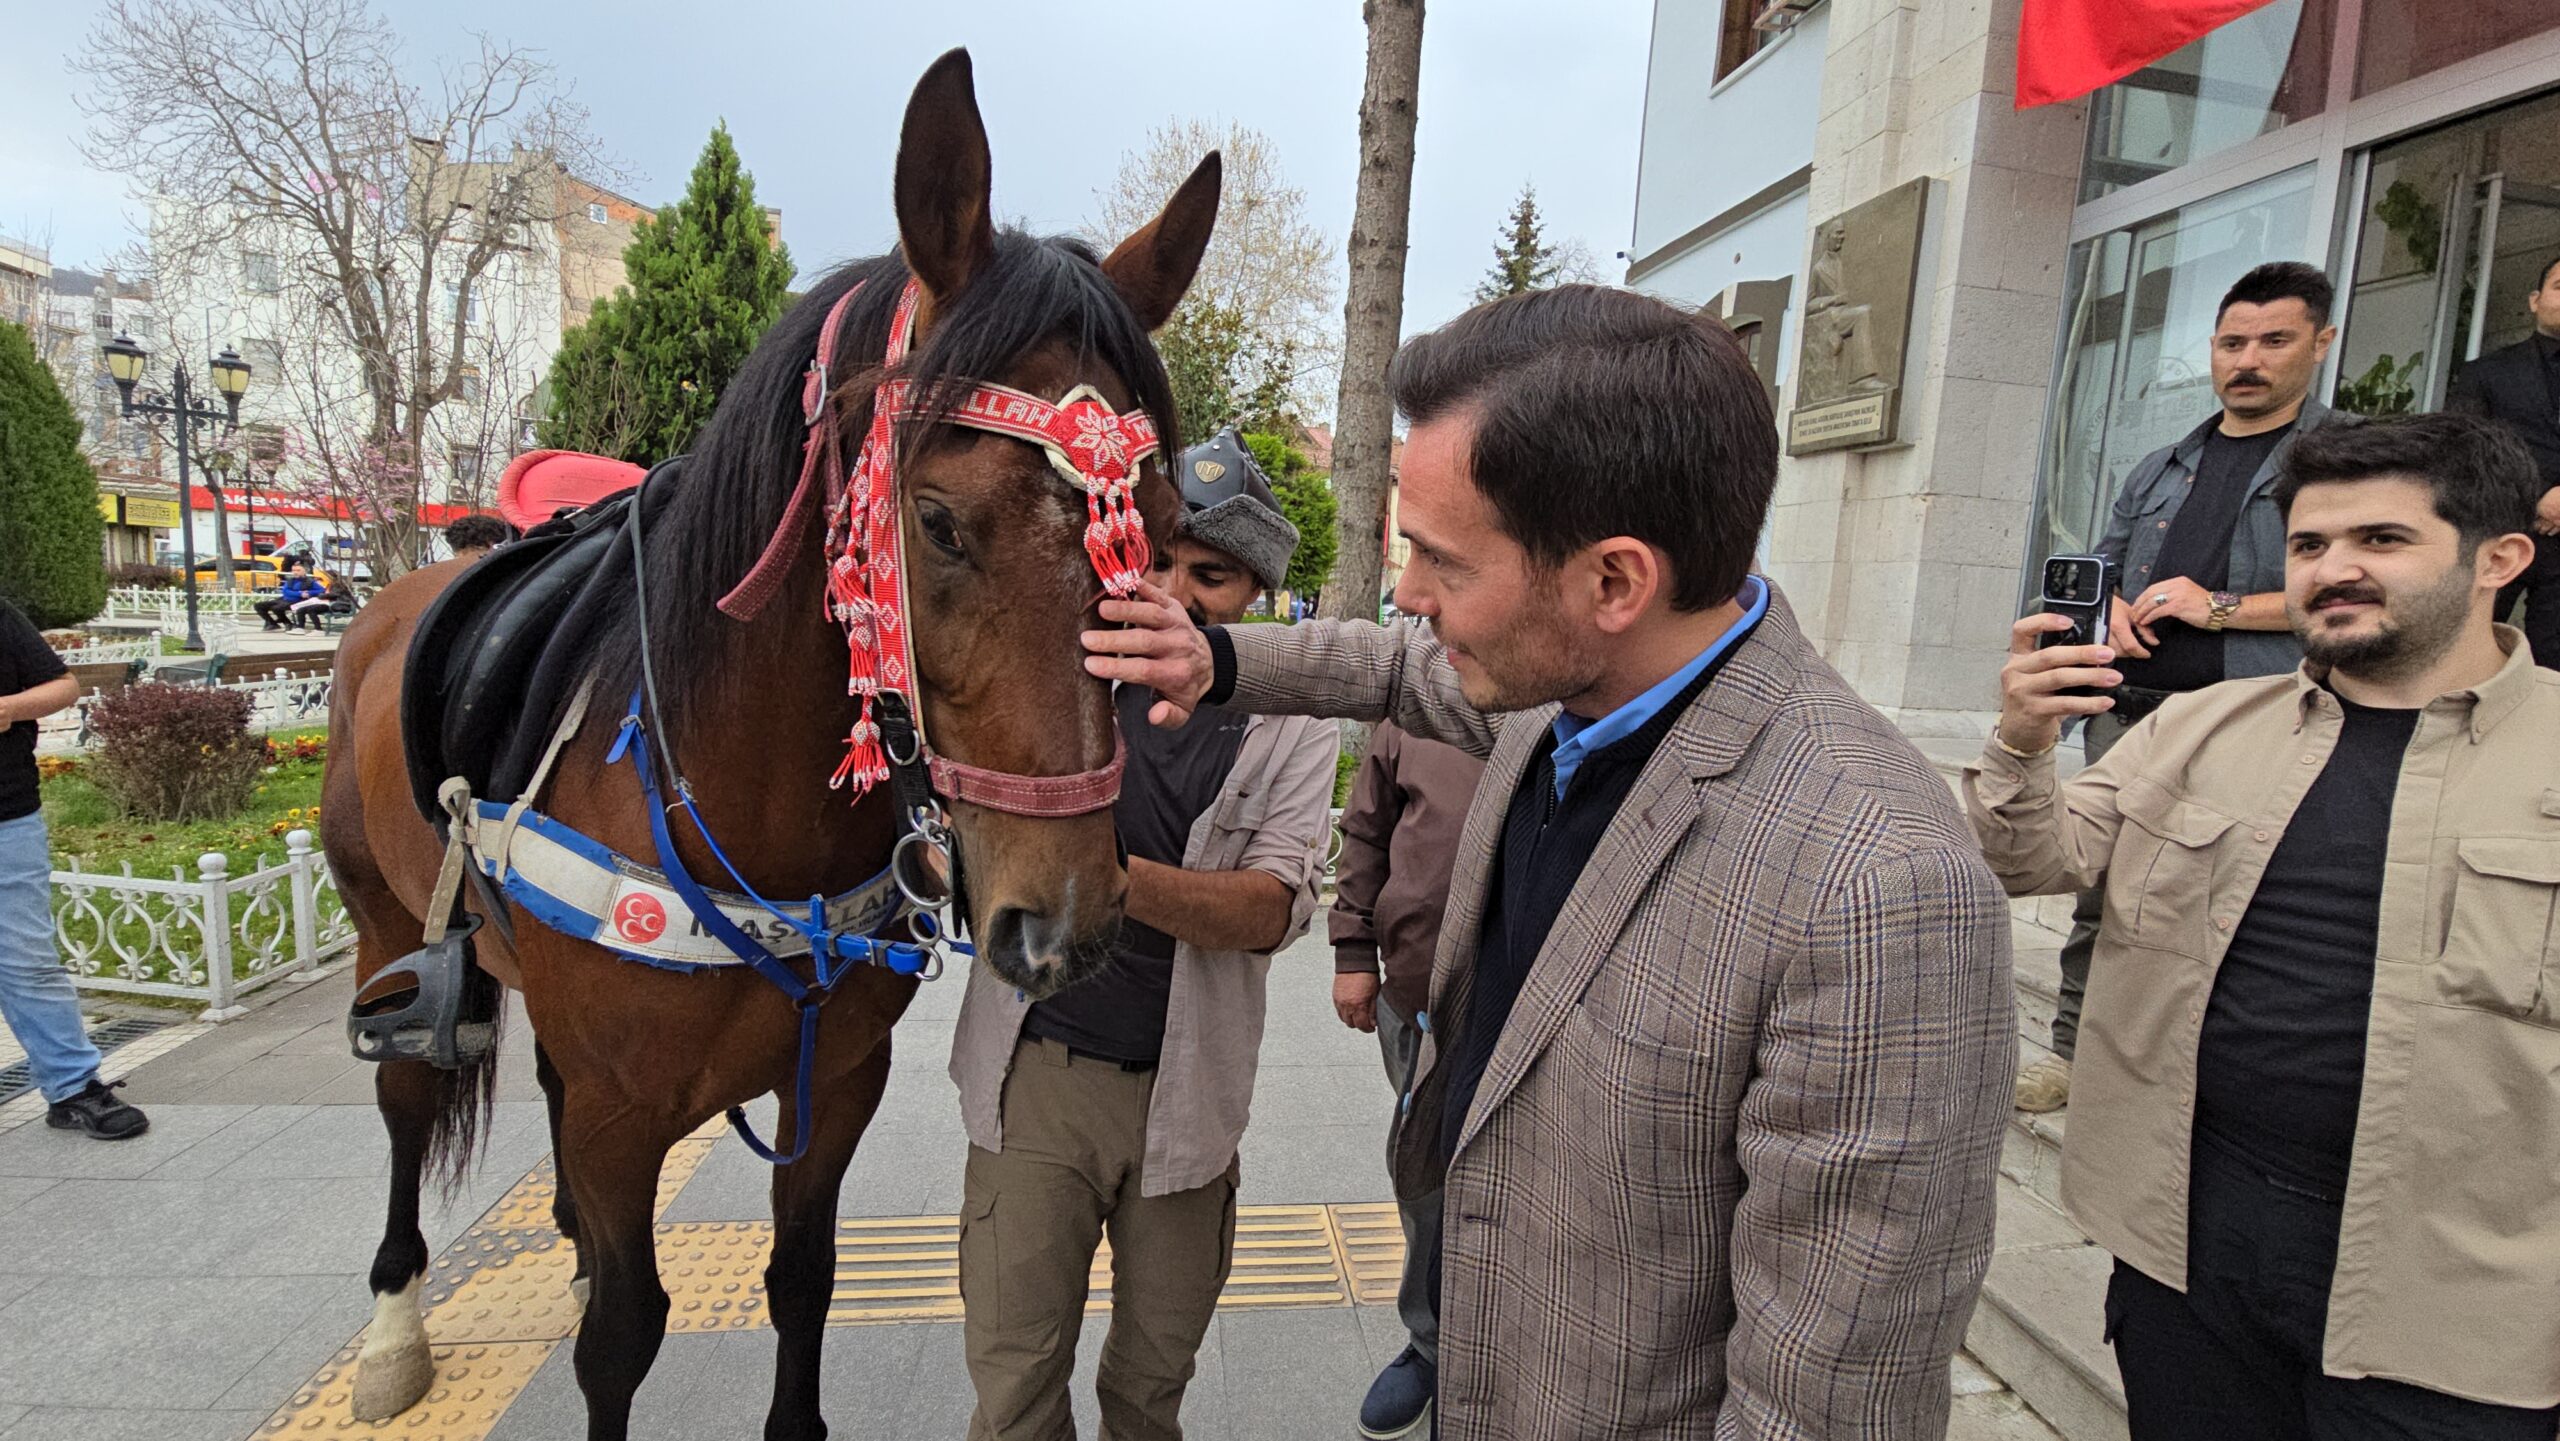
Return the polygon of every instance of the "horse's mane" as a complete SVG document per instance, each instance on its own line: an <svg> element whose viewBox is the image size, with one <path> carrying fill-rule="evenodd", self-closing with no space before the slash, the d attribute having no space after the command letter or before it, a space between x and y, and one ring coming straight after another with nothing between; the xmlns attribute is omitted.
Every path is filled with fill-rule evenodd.
<svg viewBox="0 0 2560 1441"><path fill-rule="evenodd" d="M648 632L667 724L679 736L716 711L747 702L746 677L730 675L718 690L704 682L726 670L718 663L741 627L714 607L752 567L780 520L803 463L803 381L827 313L849 288L862 284L837 337L833 370L847 466L870 419L870 394L908 268L894 253L849 263L826 275L773 325L725 390L709 422L661 499L652 483L646 523ZM1169 456L1180 446L1169 380L1146 331L1081 240L1000 229L992 259L939 314L905 367L921 403L936 411L958 404L973 383L998 380L1026 351L1058 339L1120 376L1153 419ZM600 623L595 646L603 697L628 696L639 675L640 633L638 608L629 606ZM804 583L819 565L815 539L803 539L791 574ZM842 667L840 656L810 656L810 665L829 670Z"/></svg>

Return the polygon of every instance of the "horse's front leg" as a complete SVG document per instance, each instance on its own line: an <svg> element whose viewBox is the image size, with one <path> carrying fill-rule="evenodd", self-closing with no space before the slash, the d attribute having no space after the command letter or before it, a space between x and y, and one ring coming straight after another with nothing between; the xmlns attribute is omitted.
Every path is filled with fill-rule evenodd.
<svg viewBox="0 0 2560 1441"><path fill-rule="evenodd" d="M590 1272L591 1288L573 1355L575 1373L588 1408L590 1441L626 1441L633 1398L663 1342L669 1300L658 1277L654 1239L654 1197L665 1154L686 1128L645 1112L619 1093L597 1094L606 1084L581 1087L574 1060L563 1074L566 1092L560 1152L562 1178L573 1189L579 1260Z"/></svg>
<svg viewBox="0 0 2560 1441"><path fill-rule="evenodd" d="M776 1237L765 1276L769 1313L778 1339L774 1395L764 1434L767 1441L822 1441L828 1434L820 1404L820 1364L826 1316L833 1291L837 1205L842 1179L858 1142L881 1100L890 1070L890 1043L885 1034L872 1053L853 1073L817 1094L809 1149L795 1164L774 1168L772 1191ZM788 1137L795 1122L786 1096L777 1125L777 1133Z"/></svg>

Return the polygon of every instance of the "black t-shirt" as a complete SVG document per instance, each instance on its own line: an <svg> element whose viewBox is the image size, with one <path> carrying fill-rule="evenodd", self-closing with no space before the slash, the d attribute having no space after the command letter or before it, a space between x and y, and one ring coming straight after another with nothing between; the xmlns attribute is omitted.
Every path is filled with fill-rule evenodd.
<svg viewBox="0 0 2560 1441"><path fill-rule="evenodd" d="M1146 713L1157 697L1146 688L1123 685L1115 693L1119 725L1130 752L1114 817L1129 855L1177 867L1183 864L1193 826L1215 801L1237 759L1249 716L1223 707L1201 705L1178 731L1152 726ZM1092 977L1030 1008L1025 1031L1088 1054L1151 1066L1161 1053L1176 945L1173 936L1125 917L1111 964Z"/></svg>
<svg viewBox="0 0 2560 1441"><path fill-rule="evenodd" d="M2346 718L2336 748L2294 813L2234 934L2215 983L2202 1031L2198 1060L2197 1128L2272 1167L2333 1191L2344 1188L2356 1125L2376 962L2380 897L2396 784L2421 711L2371 709L2340 700Z"/></svg>
<svg viewBox="0 0 2560 1441"><path fill-rule="evenodd" d="M22 612L0 601L0 696L12 696L66 675L67 667ZM0 821L18 820L39 810L38 774L33 760L38 729L34 721L21 721L0 729Z"/></svg>
<svg viewBox="0 0 2560 1441"><path fill-rule="evenodd" d="M2244 438L2224 435L2218 424L2208 431L2196 474L2167 532L2152 572L2155 582L2184 577L2212 592L2230 589L2230 546L2253 480L2273 451L2294 428L2291 424ZM2161 642L2147 659L2120 658L2118 668L2128 685L2164 691L2189 691L2224 680L2224 635L2172 619L2153 626ZM2139 604L2141 594L2126 594L2127 605Z"/></svg>

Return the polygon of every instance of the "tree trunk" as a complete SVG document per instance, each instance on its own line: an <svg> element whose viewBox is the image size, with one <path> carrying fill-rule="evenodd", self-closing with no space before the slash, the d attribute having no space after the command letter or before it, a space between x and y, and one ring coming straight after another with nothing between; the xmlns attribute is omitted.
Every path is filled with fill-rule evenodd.
<svg viewBox="0 0 2560 1441"><path fill-rule="evenodd" d="M1338 503L1336 568L1322 595L1322 615L1334 619L1374 619L1378 616L1394 413L1385 378L1400 337L1424 11L1423 0L1365 0L1368 56L1360 118L1360 164L1348 259L1344 346L1337 403L1332 484Z"/></svg>
<svg viewBox="0 0 2560 1441"><path fill-rule="evenodd" d="M225 488L219 476L206 474L201 479L212 499L214 524L214 564L217 590L228 591L235 589L234 568L230 549Z"/></svg>

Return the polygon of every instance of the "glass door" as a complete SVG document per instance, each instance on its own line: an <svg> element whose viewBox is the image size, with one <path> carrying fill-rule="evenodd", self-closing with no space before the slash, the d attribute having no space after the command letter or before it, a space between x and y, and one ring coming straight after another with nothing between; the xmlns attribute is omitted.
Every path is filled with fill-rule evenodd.
<svg viewBox="0 0 2560 1441"><path fill-rule="evenodd" d="M2541 265L2560 251L2560 95L2511 106L2376 149L2363 157L2362 203L2333 403L2342 409L2375 416L2439 409L2460 366L2531 332L2532 322L2524 307Z"/></svg>

